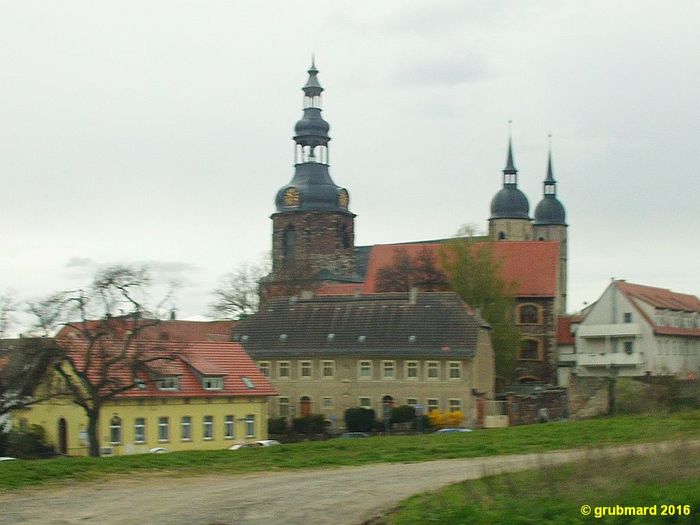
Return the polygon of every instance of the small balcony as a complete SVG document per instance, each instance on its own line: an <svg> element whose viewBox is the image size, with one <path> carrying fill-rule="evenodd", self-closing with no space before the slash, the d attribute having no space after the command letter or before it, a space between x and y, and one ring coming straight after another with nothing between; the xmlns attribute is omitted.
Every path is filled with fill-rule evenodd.
<svg viewBox="0 0 700 525"><path fill-rule="evenodd" d="M644 363L643 355L639 353L633 353L629 354L622 352L619 353L577 354L577 362L578 366L591 367L633 367L641 365Z"/></svg>
<svg viewBox="0 0 700 525"><path fill-rule="evenodd" d="M576 337L589 338L622 337L631 337L641 335L641 326L637 323L617 323L615 324L579 325L576 332Z"/></svg>

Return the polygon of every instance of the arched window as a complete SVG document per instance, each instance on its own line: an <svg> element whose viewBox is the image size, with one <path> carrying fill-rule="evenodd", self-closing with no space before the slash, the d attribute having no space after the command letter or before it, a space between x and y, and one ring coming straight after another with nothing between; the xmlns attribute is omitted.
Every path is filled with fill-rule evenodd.
<svg viewBox="0 0 700 525"><path fill-rule="evenodd" d="M520 345L519 354L518 358L521 360L540 361L542 360L542 353L541 342L536 339L529 338L521 340Z"/></svg>
<svg viewBox="0 0 700 525"><path fill-rule="evenodd" d="M110 421L110 442L113 444L117 444L121 443L121 418L114 414Z"/></svg>
<svg viewBox="0 0 700 525"><path fill-rule="evenodd" d="M535 383L539 383L541 382L540 378L539 378L535 376L523 376L518 379L518 383L524 384Z"/></svg>
<svg viewBox="0 0 700 525"><path fill-rule="evenodd" d="M542 324L542 309L540 305L530 303L526 304L522 304L517 306L517 324Z"/></svg>
<svg viewBox="0 0 700 525"><path fill-rule="evenodd" d="M351 246L350 235L348 230L347 225L343 224L338 231L338 235L340 243L343 248L348 248Z"/></svg>
<svg viewBox="0 0 700 525"><path fill-rule="evenodd" d="M389 395L385 395L382 399L382 402L383 406L388 407L390 408L394 406L394 401L393 397Z"/></svg>
<svg viewBox="0 0 700 525"><path fill-rule="evenodd" d="M498 238L500 240L504 240L506 239L506 235L505 232L501 231L500 233L499 231Z"/></svg>
<svg viewBox="0 0 700 525"><path fill-rule="evenodd" d="M300 399L300 404L299 415L302 417L311 415L311 398L308 396L302 396Z"/></svg>
<svg viewBox="0 0 700 525"><path fill-rule="evenodd" d="M293 264L295 258L296 244L296 233L295 229L293 225L288 225L285 230L283 236L282 253L285 263L289 264Z"/></svg>

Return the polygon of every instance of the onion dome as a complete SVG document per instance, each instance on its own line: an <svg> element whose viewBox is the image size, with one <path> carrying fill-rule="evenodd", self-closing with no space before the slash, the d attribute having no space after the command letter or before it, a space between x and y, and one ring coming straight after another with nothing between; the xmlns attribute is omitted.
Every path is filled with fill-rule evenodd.
<svg viewBox="0 0 700 525"><path fill-rule="evenodd" d="M506 166L503 171L503 188L496 193L491 202L491 219L529 219L529 204L527 199L523 192L517 186L517 170L514 165L512 147L512 140L509 138L507 161Z"/></svg>
<svg viewBox="0 0 700 525"><path fill-rule="evenodd" d="M563 206L556 196L556 182L553 176L551 149L548 156L548 161L547 174L544 183L543 199L538 204L535 210L534 221L534 225L566 225L565 218L565 211Z"/></svg>

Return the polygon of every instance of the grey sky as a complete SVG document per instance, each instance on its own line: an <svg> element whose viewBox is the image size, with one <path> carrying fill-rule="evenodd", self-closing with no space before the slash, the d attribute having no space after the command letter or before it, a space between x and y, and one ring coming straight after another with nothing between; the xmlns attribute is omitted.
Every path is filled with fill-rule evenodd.
<svg viewBox="0 0 700 525"><path fill-rule="evenodd" d="M98 265L116 262L150 262L163 282L177 277L183 284L175 299L182 317L202 315L218 278L238 264L259 259L269 248L274 195L292 176L294 122L301 116L302 92L311 53L315 53L324 92L324 117L331 123L330 170L336 183L349 188L358 245L450 236L465 222L485 228L491 198L500 186L506 150L507 121L512 118L516 167L532 211L541 196L547 153L547 133L553 133L555 175L570 227L570 310L596 299L612 276L695 294L700 292L698 229L700 122L697 97L700 92L700 5L696 2L525 1L335 2L140 1L0 1L0 174L3 190L0 194L0 284L25 299L83 283Z"/></svg>

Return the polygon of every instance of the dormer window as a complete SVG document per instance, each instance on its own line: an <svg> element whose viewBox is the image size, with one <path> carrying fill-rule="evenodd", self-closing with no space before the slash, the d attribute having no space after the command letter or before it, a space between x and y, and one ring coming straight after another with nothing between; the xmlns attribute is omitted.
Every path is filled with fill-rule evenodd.
<svg viewBox="0 0 700 525"><path fill-rule="evenodd" d="M222 377L205 377L202 382L204 390L223 390L224 382Z"/></svg>
<svg viewBox="0 0 700 525"><path fill-rule="evenodd" d="M164 391L175 391L179 389L179 382L177 377L163 377L157 381L157 386L159 390Z"/></svg>

